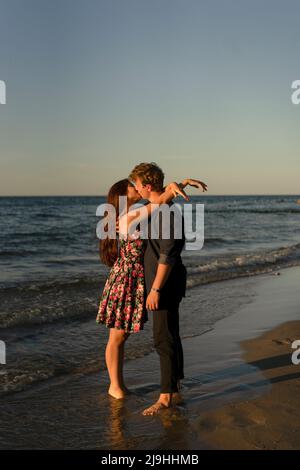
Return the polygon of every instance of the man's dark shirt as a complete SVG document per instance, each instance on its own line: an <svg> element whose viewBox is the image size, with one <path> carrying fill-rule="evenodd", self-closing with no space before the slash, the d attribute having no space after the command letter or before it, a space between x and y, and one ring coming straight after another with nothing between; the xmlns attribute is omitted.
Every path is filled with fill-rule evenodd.
<svg viewBox="0 0 300 470"><path fill-rule="evenodd" d="M157 268L159 263L171 265L172 269L164 285L161 290L159 309L164 308L175 302L179 302L186 292L186 269L182 262L181 253L185 245L184 224L183 216L180 213L179 218L175 217L171 210L170 215L162 221L162 214L153 214L148 220L148 238L146 241L146 247L144 257L144 264L146 287L148 294L150 291L157 272ZM181 238L175 238L176 234L174 226L174 219L181 223ZM162 229L167 225L170 229L170 235L167 240L162 238ZM157 239L151 237L151 227L153 223L159 236ZM171 207L175 204L171 201L168 205ZM179 210L174 206L178 214Z"/></svg>

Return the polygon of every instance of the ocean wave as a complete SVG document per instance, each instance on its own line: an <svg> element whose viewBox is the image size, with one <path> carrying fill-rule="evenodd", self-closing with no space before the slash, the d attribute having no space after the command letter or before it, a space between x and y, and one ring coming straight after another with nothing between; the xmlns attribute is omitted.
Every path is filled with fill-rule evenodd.
<svg viewBox="0 0 300 470"><path fill-rule="evenodd" d="M79 320L84 321L91 318L96 315L96 311L97 305L95 301L88 302L81 300L81 303L75 305L73 301L67 302L51 302L47 305L40 304L42 305L36 307L24 306L23 310L19 310L3 312L0 315L0 329L9 328L20 326L50 324L58 321ZM89 303L93 304L92 309Z"/></svg>
<svg viewBox="0 0 300 470"><path fill-rule="evenodd" d="M267 209L261 208L263 209L256 208L250 209L252 208L233 208L213 209L206 206L205 209L205 213L221 213L225 214L230 213L243 213L264 214L275 214L279 215L290 214L300 214L300 207L299 209L295 208L279 209L273 208L275 209Z"/></svg>
<svg viewBox="0 0 300 470"><path fill-rule="evenodd" d="M77 351L71 356L65 355L60 351L57 357L50 354L41 354L34 360L31 358L20 361L16 360L14 365L0 373L0 396L2 397L29 389L35 385L40 385L48 381L67 380L75 376L83 376L105 370L106 366L104 361L99 361L98 355L96 355L94 350L78 356ZM150 336L148 341L143 341L137 349L136 344L127 344L126 359L131 360L146 356L154 350ZM101 346L101 352L104 356L104 340ZM74 343L69 347L74 349Z"/></svg>
<svg viewBox="0 0 300 470"><path fill-rule="evenodd" d="M188 279L187 284L189 288L199 285L238 277L251 276L258 274L266 273L275 270L286 267L300 265L300 243L293 245L279 248L272 250L268 250L246 254L222 257L217 257L207 262L199 264L195 266L190 266L187 268L188 274Z"/></svg>
<svg viewBox="0 0 300 470"><path fill-rule="evenodd" d="M42 254L44 252L37 250L29 250L23 249L25 250L6 250L0 251L0 257L4 258L19 257L24 257L29 256Z"/></svg>
<svg viewBox="0 0 300 470"><path fill-rule="evenodd" d="M219 237L206 237L204 241L204 245L225 245L229 244L230 245L234 245L243 243L243 240L225 238Z"/></svg>
<svg viewBox="0 0 300 470"><path fill-rule="evenodd" d="M58 218L64 219L69 218L73 217L66 214L62 214L58 213L55 214L47 213L47 211L44 212L38 213L36 213L32 216L35 218L46 218L44 219L53 218L55 219Z"/></svg>
<svg viewBox="0 0 300 470"><path fill-rule="evenodd" d="M100 274L82 277L66 279L56 279L45 282L30 282L24 283L18 287L8 287L1 290L2 301L0 319L0 328L8 328L23 325L38 325L60 321L68 321L73 318L84 321L96 315L98 302L109 270L107 269ZM300 243L294 245L268 250L243 254L213 256L205 259L197 258L187 260L187 289L200 285L224 280L270 272L286 267L300 265Z"/></svg>
<svg viewBox="0 0 300 470"><path fill-rule="evenodd" d="M60 231L56 228L47 231L25 232L17 232L13 234L13 238L15 239L34 238L42 238L49 239L47 238L54 239L59 239L72 240L72 236L68 233L65 231L58 232Z"/></svg>

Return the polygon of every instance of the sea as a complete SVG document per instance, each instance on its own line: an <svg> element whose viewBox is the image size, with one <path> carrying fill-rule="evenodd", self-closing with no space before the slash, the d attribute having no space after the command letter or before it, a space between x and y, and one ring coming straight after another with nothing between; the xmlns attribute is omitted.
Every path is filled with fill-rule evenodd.
<svg viewBox="0 0 300 470"><path fill-rule="evenodd" d="M0 364L0 396L16 393L57 377L75 374L87 374L105 369L104 354L108 332L106 327L95 322L102 290L110 269L101 263L96 228L100 219L96 215L97 207L107 200L104 196L34 196L30 197L0 197L0 340L4 342L6 353L5 364ZM182 258L188 273L187 296L192 297L193 289L202 285L266 273L279 276L281 268L300 265L300 195L236 195L216 196L201 195L192 197L190 202L195 215L197 204L204 204L204 242L183 251ZM215 302L201 315L201 307L198 314L199 322L187 310L181 328L182 337L201 335L211 329L217 320L232 313L222 308L221 302ZM149 354L153 349L150 321L143 331L128 341L126 359L134 359Z"/></svg>

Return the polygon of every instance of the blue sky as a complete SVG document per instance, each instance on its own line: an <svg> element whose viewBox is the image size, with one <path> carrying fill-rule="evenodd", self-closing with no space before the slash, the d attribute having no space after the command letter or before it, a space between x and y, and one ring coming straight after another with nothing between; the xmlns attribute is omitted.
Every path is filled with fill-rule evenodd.
<svg viewBox="0 0 300 470"><path fill-rule="evenodd" d="M300 106L291 104L291 83L300 77L300 37L299 28L300 6L299 1L191 0L0 0L0 80L5 80L7 88L7 103L0 106L0 195L97 195L106 193L111 184L127 175L135 164L144 161L155 161L164 169L167 181L176 180L189 176L204 180L209 186L209 194L298 194L300 172L299 145Z"/></svg>

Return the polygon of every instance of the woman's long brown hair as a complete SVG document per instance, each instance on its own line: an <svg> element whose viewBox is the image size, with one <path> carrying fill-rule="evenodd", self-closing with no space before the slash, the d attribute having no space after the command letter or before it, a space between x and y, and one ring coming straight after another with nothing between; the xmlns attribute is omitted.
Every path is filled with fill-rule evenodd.
<svg viewBox="0 0 300 470"><path fill-rule="evenodd" d="M112 267L118 256L118 240L107 237L99 242L99 252L101 261L106 265L111 266ZM131 184L128 179L124 179L115 183L110 189L107 196L107 203L111 204L115 207L116 213L116 217L119 217L119 196L127 196L127 187Z"/></svg>

